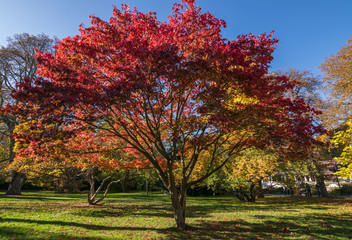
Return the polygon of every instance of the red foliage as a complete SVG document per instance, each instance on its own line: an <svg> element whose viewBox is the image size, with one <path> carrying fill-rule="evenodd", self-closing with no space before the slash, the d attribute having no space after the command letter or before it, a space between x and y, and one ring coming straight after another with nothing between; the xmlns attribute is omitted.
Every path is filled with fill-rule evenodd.
<svg viewBox="0 0 352 240"><path fill-rule="evenodd" d="M66 127L63 129L56 129L52 126L48 125L45 127L45 131L35 131L32 129L39 125L31 124L20 125L15 135L18 142L27 143L26 147L19 149L15 161L16 162L22 159L32 159L33 166L37 163L42 164L46 162L57 163L62 162L61 166L74 166L80 169L83 169L96 167L102 170L110 172L113 171L130 169L132 168L143 169L148 167L150 162L141 158L136 159L135 155L126 151L123 143L105 132L94 132L73 130L75 126ZM70 130L69 138L61 135ZM42 135L50 133L50 138Z"/></svg>
<svg viewBox="0 0 352 240"><path fill-rule="evenodd" d="M109 132L124 140L144 155L152 155L152 146L157 142L185 142L195 145L206 144L214 139L218 132L248 131L252 137L246 139L241 144L262 146L271 145L283 146L286 151L309 145L315 132L320 132L306 113L313 111L300 99L292 101L284 97L284 92L293 87L287 78L267 75L268 69L277 39L272 38L272 34L255 36L251 34L239 36L237 40L230 41L221 37L220 32L225 23L209 13L201 13L200 8L195 7L194 1L183 1L185 5L175 3L174 12L170 15L168 23L158 21L153 13L144 14L123 5L121 10L114 8L113 15L108 23L92 15L92 27L80 28L80 35L63 39L56 47L56 55L37 52L39 78L26 80L18 85L18 89L13 95L21 104L12 108L16 113L27 117L44 119L43 123L59 123L68 126L77 121L84 126L94 125L98 122L105 122ZM237 95L244 95L248 98L256 100L250 104L238 102L232 107L228 107L228 101Z"/></svg>

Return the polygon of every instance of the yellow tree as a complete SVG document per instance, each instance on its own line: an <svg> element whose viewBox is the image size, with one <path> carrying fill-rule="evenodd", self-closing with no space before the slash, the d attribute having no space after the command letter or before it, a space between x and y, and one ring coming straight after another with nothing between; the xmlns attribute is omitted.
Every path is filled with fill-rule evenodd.
<svg viewBox="0 0 352 240"><path fill-rule="evenodd" d="M243 201L245 200L253 202L255 201L256 196L262 196L262 189L261 182L266 179L270 176L276 171L279 160L277 155L267 150L263 150L255 148L250 148L246 150L231 163L226 169L231 185L234 189L236 193L238 198Z"/></svg>
<svg viewBox="0 0 352 240"><path fill-rule="evenodd" d="M324 74L325 85L330 95L329 104L329 111L325 112L329 119L329 123L332 127L336 127L342 122L346 122L351 116L351 108L352 86L352 39L349 39L345 45L335 54L328 57L320 67Z"/></svg>
<svg viewBox="0 0 352 240"><path fill-rule="evenodd" d="M352 119L347 122L348 129L344 131L341 131L337 132L332 141L333 143L343 147L343 151L340 156L340 157L335 158L342 166L338 171L336 174L343 177L348 178L352 178Z"/></svg>
<svg viewBox="0 0 352 240"><path fill-rule="evenodd" d="M347 124L347 129L340 131L336 133L332 142L344 148L340 157L335 159L344 166L339 170L338 175L346 177L351 177L352 171L351 139L352 133L351 127L352 127L351 113L352 95L352 39L349 39L347 42L336 54L329 56L321 66L323 72L327 87L330 91L330 99L329 110L326 114L330 117L331 126L335 128L344 124Z"/></svg>

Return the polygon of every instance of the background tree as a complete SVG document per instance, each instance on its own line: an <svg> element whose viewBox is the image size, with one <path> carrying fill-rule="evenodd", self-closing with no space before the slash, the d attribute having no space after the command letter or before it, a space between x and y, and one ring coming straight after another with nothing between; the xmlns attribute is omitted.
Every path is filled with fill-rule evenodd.
<svg viewBox="0 0 352 240"><path fill-rule="evenodd" d="M286 92L286 96L293 100L296 99L302 99L311 107L318 111L323 111L325 107L325 103L321 96L322 86L322 81L320 77L316 76L311 72L307 70L300 70L292 67L287 70L280 70L276 73L281 76L286 76L291 82L295 84L293 88ZM323 114L312 114L312 116L315 125L323 125Z"/></svg>
<svg viewBox="0 0 352 240"><path fill-rule="evenodd" d="M159 180L159 178L157 172L150 165L145 167L138 173L142 176L144 176L144 184L145 188L146 196L149 196L149 192L151 188L152 185L155 190L156 185Z"/></svg>
<svg viewBox="0 0 352 240"><path fill-rule="evenodd" d="M130 169L140 169L149 164L149 161L137 160L134 156L123 151L122 143L113 138L104 132L100 132L80 131L66 139L62 137L64 130L57 129L50 133L58 135L54 141L42 142L38 146L38 142L33 139L42 137L43 131L36 128L37 124L34 120L18 125L15 131L15 135L18 141L16 146L18 151L17 156L9 167L9 169L24 173L32 180L42 179L48 176L55 179L68 180L75 192L86 193L89 205L94 205L102 201L106 196L112 184L119 182L127 176L124 172ZM83 182L82 179L90 186L88 191L81 191L78 182ZM103 188L107 184L103 197L96 199L97 195ZM47 124L46 129L54 127ZM99 186L95 187L97 182L101 182ZM70 130L76 126L71 125ZM119 175L119 179L115 178Z"/></svg>
<svg viewBox="0 0 352 240"><path fill-rule="evenodd" d="M325 134L318 137L321 144L313 145L309 154L308 167L310 170L310 174L315 178L320 190L322 197L328 197L328 192L325 184L326 176L329 171L328 167L334 159L334 151L332 151L332 147L330 141L331 135Z"/></svg>
<svg viewBox="0 0 352 240"><path fill-rule="evenodd" d="M227 172L225 168L223 168L213 174L208 178L204 181L203 185L204 185L213 192L213 195L221 194L225 192L232 192L233 190L231 187L227 177L228 176Z"/></svg>
<svg viewBox="0 0 352 240"><path fill-rule="evenodd" d="M309 168L307 162L303 161L289 161L285 162L280 162L278 165L277 171L273 178L275 181L281 183L283 186L291 195L296 194L300 194L300 189L304 184L305 179L310 173Z"/></svg>
<svg viewBox="0 0 352 240"><path fill-rule="evenodd" d="M300 70L291 67L286 70L280 70L276 73L286 76L290 80L296 83L295 87L291 89L291 90L287 92L287 96L293 99L295 99L298 97L302 98L311 106L319 109L320 103L322 101L320 96L319 91L322 85L320 78L316 76L314 76L312 72L305 70Z"/></svg>
<svg viewBox="0 0 352 240"><path fill-rule="evenodd" d="M232 161L226 164L225 167L218 171L207 179L204 184L215 193L220 192L224 192L235 193L235 196L241 201L255 202L256 197L263 197L262 181L273 175L277 170L278 160L278 156L266 149L264 150L253 148L249 148L244 151Z"/></svg>
<svg viewBox="0 0 352 240"><path fill-rule="evenodd" d="M341 155L335 159L344 166L341 169L337 174L346 177L351 177L351 159L350 141L349 139L351 135L351 119L352 89L351 85L352 81L352 39L349 39L345 45L335 54L328 57L320 67L324 74L325 84L329 94L329 101L328 108L329 110L326 114L329 120L329 124L333 130L334 137L333 135L332 143L343 148ZM334 151L338 153L342 151Z"/></svg>
<svg viewBox="0 0 352 240"><path fill-rule="evenodd" d="M345 45L335 54L328 57L320 67L324 75L325 88L329 97L328 100L328 109L325 113L327 120L327 124L331 130L343 123L347 122L351 117L352 89L351 85L352 81L352 39L349 39Z"/></svg>
<svg viewBox="0 0 352 240"><path fill-rule="evenodd" d="M1 92L0 97L0 107L2 108L7 104L13 104L14 100L10 96L10 91L15 90L16 84L27 78L32 78L36 76L37 62L35 58L35 49L54 53L53 44L58 40L50 38L44 34L40 34L35 36L24 33L22 34L17 34L12 37L8 38L8 43L6 47L1 46L0 51L0 88ZM13 150L15 145L15 140L10 137L19 121L18 117L16 115L0 113L0 131L1 143L7 154L3 155L4 158L0 161L8 161L9 164L13 161L15 154ZM12 172L8 190L6 194L15 195L21 194L21 188L25 180L25 176L24 175L14 171Z"/></svg>
<svg viewBox="0 0 352 240"><path fill-rule="evenodd" d="M337 175L347 178L351 179L352 177L352 140L351 142L352 136L352 120L350 120L346 123L348 127L346 130L342 131L338 131L333 138L332 143L344 148L340 156L335 158L342 166L342 167L338 169Z"/></svg>
<svg viewBox="0 0 352 240"><path fill-rule="evenodd" d="M317 110L321 111L324 114L315 114L311 116L315 125L321 125L328 126L327 107L327 102L321 98L323 84L321 79L318 77L313 75L310 71L304 70L299 70L294 68L290 68L286 71L278 71L278 74L286 76L290 81L297 82L294 88L287 92L287 96L292 99L300 98L305 100L307 104ZM308 175L310 175L316 179L317 183L320 187L321 193L323 197L327 197L328 193L325 184L325 178L326 166L324 163L327 161L332 161L333 157L329 150L330 149L329 142L326 140L328 136L323 137L321 136L315 136L319 138L320 144L312 145L311 144L309 152L303 159L291 159L291 161L306 161L306 163L298 163L299 166L305 165L305 168L310 169ZM298 173L296 178L301 176L298 175L304 174L298 168L294 171ZM292 164L288 169L297 164ZM287 177L288 180L293 178ZM291 173L287 175L293 175Z"/></svg>
<svg viewBox="0 0 352 240"><path fill-rule="evenodd" d="M245 150L241 156L237 157L235 161L232 162L227 171L229 175L230 183L240 200L244 200L254 202L256 197L263 197L262 181L267 179L270 175L271 177L277 169L278 161L278 156L274 156L276 154L267 150L263 150L252 148L250 148Z"/></svg>
<svg viewBox="0 0 352 240"><path fill-rule="evenodd" d="M215 18L211 13L202 13L192 0L183 0L181 5L176 3L167 23L158 21L153 13L144 14L136 10L132 11L125 5L121 10L114 8L112 18L107 22L92 16L92 27L81 28L79 35L63 39L56 47L57 51L55 55L38 52L37 56L40 78L30 79L20 84L14 98L22 103L11 108L14 112L30 119L41 118L47 123L63 126L68 126L76 122L87 128L100 129L124 141L127 147L141 155L153 165L170 194L176 223L179 228L185 228L186 206L186 193L188 188L203 181L226 164L248 146L255 146L259 148L270 146L281 152L296 154L305 152L305 148L311 144L313 134L322 130L312 124L308 112L315 112L300 99L291 100L284 95L294 85L284 77L267 76L268 69L277 40L266 34L239 36L237 40L231 41L224 39L220 33L226 22ZM194 170L201 168L204 174L196 179L192 178ZM178 181L177 174L181 175Z"/></svg>

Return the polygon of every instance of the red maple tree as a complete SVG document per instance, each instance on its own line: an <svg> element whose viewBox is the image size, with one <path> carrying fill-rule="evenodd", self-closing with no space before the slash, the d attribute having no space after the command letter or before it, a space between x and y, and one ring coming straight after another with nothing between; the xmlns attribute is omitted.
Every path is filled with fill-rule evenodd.
<svg viewBox="0 0 352 240"><path fill-rule="evenodd" d="M115 137L124 141L127 147L137 152L150 161L157 171L170 194L177 227L185 228L186 192L188 188L202 181L219 169L243 149L250 146L275 148L279 151L295 154L299 151L303 151L313 140L313 135L322 130L313 125L310 117L314 110L307 106L302 99L290 100L283 95L295 85L284 77L267 74L277 40L270 34L255 36L251 34L238 36L237 40L226 40L221 35L221 28L226 26L225 22L216 18L210 13L202 13L193 0L183 0L181 4L175 4L168 22L158 21L154 13L145 14L123 5L121 10L114 8L112 17L106 22L92 15L91 26L86 28L80 27L80 35L65 38L56 45L56 55L38 52L37 56L40 78L26 80L18 85L18 90L12 96L21 103L11 109L30 119L41 118L46 123L53 123L63 126L78 123L87 128L104 130ZM202 175L194 179L191 173L202 164ZM202 158L206 151L208 158Z"/></svg>

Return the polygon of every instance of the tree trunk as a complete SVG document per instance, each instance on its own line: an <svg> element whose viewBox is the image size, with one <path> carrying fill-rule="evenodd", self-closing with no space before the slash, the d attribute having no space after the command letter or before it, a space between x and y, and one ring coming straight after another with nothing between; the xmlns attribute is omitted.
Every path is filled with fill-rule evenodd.
<svg viewBox="0 0 352 240"><path fill-rule="evenodd" d="M24 174L14 171L11 174L11 178L8 189L6 193L6 195L21 195L21 189L23 185L25 182L26 178ZM9 163L11 164L13 161L15 157L14 148L15 144L15 140L14 138L10 138L9 151Z"/></svg>
<svg viewBox="0 0 352 240"><path fill-rule="evenodd" d="M249 199L250 202L255 202L256 194L255 188L255 184L253 182L250 187L250 199L249 197L250 201Z"/></svg>
<svg viewBox="0 0 352 240"><path fill-rule="evenodd" d="M92 179L88 181L90 185L90 190L84 191L81 193L86 192L87 194L87 198L89 206L90 205L97 205L97 204L105 199L108 193L110 188L112 185L113 184L117 183L123 180L127 175L125 175L125 177L121 179L115 181L111 181L107 186L102 197L98 199L96 199L97 196L102 189L105 183L111 179L111 176L106 177L101 183L99 187L95 191L95 182L93 178Z"/></svg>
<svg viewBox="0 0 352 240"><path fill-rule="evenodd" d="M125 181L123 180L124 181L120 181L121 186L122 190L122 191L124 194L126 190L125 189Z"/></svg>
<svg viewBox="0 0 352 240"><path fill-rule="evenodd" d="M186 212L186 193L185 191L181 191L179 195L177 192L177 189L175 194L175 192L173 192L171 193L171 197L172 203L174 210L174 216L176 223L177 228L182 229L184 229L186 225L185 226Z"/></svg>
<svg viewBox="0 0 352 240"><path fill-rule="evenodd" d="M264 193L262 185L262 180L258 180L258 184L257 197L260 198L264 198Z"/></svg>
<svg viewBox="0 0 352 240"><path fill-rule="evenodd" d="M237 197L241 202L245 202L245 198L241 191L237 189L234 189L234 193L235 197Z"/></svg>
<svg viewBox="0 0 352 240"><path fill-rule="evenodd" d="M167 187L170 194L172 206L173 206L175 222L178 229L185 229L186 223L185 225L186 213L186 197L187 187L188 189L187 183L184 176L181 183L180 190L177 189L173 173L172 174L172 169L170 169L169 182L171 184L165 184Z"/></svg>
<svg viewBox="0 0 352 240"><path fill-rule="evenodd" d="M90 186L90 188L87 192L87 196L88 204L90 205L94 205L95 197L94 195L95 191L95 181L93 177L92 176L89 180L88 178L88 182Z"/></svg>
<svg viewBox="0 0 352 240"><path fill-rule="evenodd" d="M20 172L13 171L11 175L11 180L8 189L6 193L6 195L21 195L21 189L26 179L25 175L22 173L18 173Z"/></svg>
<svg viewBox="0 0 352 240"><path fill-rule="evenodd" d="M317 182L317 183L319 186L319 187L321 194L322 197L328 197L328 192L325 185L325 176L324 174L326 166L325 168L319 161L313 160L313 165L314 163L316 170L319 172L315 175Z"/></svg>
<svg viewBox="0 0 352 240"><path fill-rule="evenodd" d="M317 183L319 186L321 192L321 196L324 197L328 197L328 192L325 185L324 176L322 175L318 175L320 176L316 176L317 182Z"/></svg>
<svg viewBox="0 0 352 240"><path fill-rule="evenodd" d="M185 212L185 208L183 207L178 207L180 208L175 208L174 211L174 216L176 223L177 228L181 229L185 229L185 217L186 219Z"/></svg>
<svg viewBox="0 0 352 240"><path fill-rule="evenodd" d="M149 181L147 174L146 177L146 182L145 186L146 190L146 196L148 197L149 183L148 179Z"/></svg>

